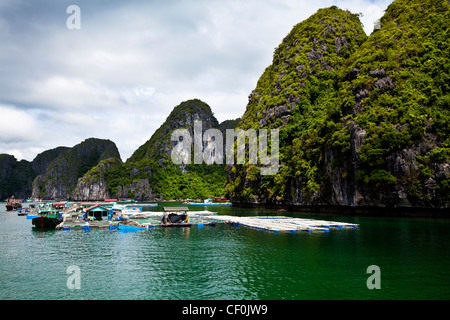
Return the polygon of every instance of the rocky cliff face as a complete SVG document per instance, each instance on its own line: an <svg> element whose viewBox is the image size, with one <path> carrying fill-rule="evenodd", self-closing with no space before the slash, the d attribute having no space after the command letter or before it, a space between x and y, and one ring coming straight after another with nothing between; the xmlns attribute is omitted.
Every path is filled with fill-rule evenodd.
<svg viewBox="0 0 450 320"><path fill-rule="evenodd" d="M129 172L120 159L116 158L110 158L100 162L97 166L88 171L83 177L78 180L77 186L74 195L75 200L85 201L92 200L90 201L101 200L111 198L132 198L138 201L153 201L155 198L152 193L152 189L148 179L134 179L129 184L121 185L118 182L118 177L121 182L125 181L124 176ZM131 169L131 177L140 173L137 169Z"/></svg>
<svg viewBox="0 0 450 320"><path fill-rule="evenodd" d="M294 27L275 51L272 65L267 68L259 80L256 88L249 96L249 102L243 117L242 128L278 128L288 123L293 113L303 113L307 111L306 101L313 104L320 94L321 90L329 90L331 79L335 73L335 69L341 67L345 61L367 38L363 30L357 15L341 10L336 7L319 10L316 14Z"/></svg>
<svg viewBox="0 0 450 320"><path fill-rule="evenodd" d="M23 198L29 196L32 181L36 175L29 162L24 160L18 161L14 156L3 154L0 157L0 199L5 199L14 195L17 198Z"/></svg>
<svg viewBox="0 0 450 320"><path fill-rule="evenodd" d="M119 153L115 144L109 140L105 140L90 138L79 144L60 153L57 158L51 162L44 174L37 176L33 183L33 189L32 196L35 197L53 199L72 199L77 198L77 188L78 179L80 178L93 167L97 166L102 161L111 158L121 159Z"/></svg>
<svg viewBox="0 0 450 320"><path fill-rule="evenodd" d="M32 162L32 166L37 175L41 175L44 174L52 162L54 160L63 152L69 149L68 147L58 147L53 149L47 150L37 155Z"/></svg>
<svg viewBox="0 0 450 320"><path fill-rule="evenodd" d="M119 198L132 198L137 201L155 201L157 197L153 194L151 185L150 184L149 179L134 179L129 185L125 186L119 186L116 192L116 196Z"/></svg>
<svg viewBox="0 0 450 320"><path fill-rule="evenodd" d="M87 176L98 176L104 178L95 180L99 188L112 197L129 197L139 200L171 199L194 198L204 198L210 196L218 196L223 195L223 188L225 181L225 172L224 165L218 165L194 164L194 156L191 152L191 164L175 164L172 160L171 156L173 148L178 145L178 141L171 141L171 134L178 129L186 129L193 140L194 138L194 128L196 121L201 121L200 135L204 134L206 130L211 129L225 130L237 124L238 120L219 124L208 105L200 100L195 99L186 101L175 107L166 120L147 142L137 149L129 159L124 164L111 166L107 168L94 168ZM202 139L200 146L203 152L204 144ZM82 186L79 182L80 190L78 194L82 194ZM106 181L107 189L102 181ZM82 180L89 180L85 176Z"/></svg>
<svg viewBox="0 0 450 320"><path fill-rule="evenodd" d="M83 177L79 178L76 187L74 194L74 199L81 201L91 201L109 199L111 198L111 196L108 189L107 174L110 170L113 170L113 167L123 165L120 159L116 157L112 157L102 161L96 166L89 170Z"/></svg>
<svg viewBox="0 0 450 320"><path fill-rule="evenodd" d="M193 137L194 133L194 121L202 121L202 135L208 129L214 128L218 129L220 125L207 104L197 99L196 99L186 101L175 107L166 120L161 126L146 143L136 150L127 162L128 163L138 163L144 159L155 161L162 164L170 157L173 147L178 143L171 141L171 133L177 129L188 129L191 136Z"/></svg>
<svg viewBox="0 0 450 320"><path fill-rule="evenodd" d="M61 147L45 151L40 154L31 162L25 160L17 161L14 156L4 154L0 155L0 199L4 199L13 195L17 198L27 198L31 196L32 192L32 184L34 180L38 175L43 174L52 161L63 151L68 148L62 147Z"/></svg>
<svg viewBox="0 0 450 320"><path fill-rule="evenodd" d="M320 10L310 18L296 26L275 52L273 64L265 71L251 95L241 126L245 128L280 128L280 153L281 167L278 174L269 177L259 175L259 166L247 165L228 168L227 192L234 202L295 205L299 206L398 207L448 208L450 204L449 157L449 131L450 125L448 76L450 65L448 53L450 48L443 25L449 25L449 6L447 1L408 1L398 0L391 3L381 21L381 28L365 38L357 16L334 7Z"/></svg>

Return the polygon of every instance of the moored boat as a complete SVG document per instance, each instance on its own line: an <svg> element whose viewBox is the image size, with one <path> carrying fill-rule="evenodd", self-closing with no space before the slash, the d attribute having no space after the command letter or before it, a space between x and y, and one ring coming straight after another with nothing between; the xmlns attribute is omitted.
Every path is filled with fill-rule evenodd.
<svg viewBox="0 0 450 320"><path fill-rule="evenodd" d="M66 202L48 202L44 207L39 209L38 216L32 219L32 224L35 228L42 229L55 229L58 224L62 222L62 212L66 207Z"/></svg>
<svg viewBox="0 0 450 320"><path fill-rule="evenodd" d="M32 219L32 224L35 228L42 229L55 229L58 224L62 221L59 210L49 209L41 209L38 216Z"/></svg>
<svg viewBox="0 0 450 320"><path fill-rule="evenodd" d="M8 199L7 200L6 206L6 210L9 211L17 210L21 208L22 208L22 200L15 199L14 196Z"/></svg>

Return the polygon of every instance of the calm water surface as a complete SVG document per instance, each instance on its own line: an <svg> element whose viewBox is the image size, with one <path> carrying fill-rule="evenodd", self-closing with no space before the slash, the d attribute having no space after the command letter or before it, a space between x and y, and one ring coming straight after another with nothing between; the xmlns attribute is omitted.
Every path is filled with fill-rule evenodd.
<svg viewBox="0 0 450 320"><path fill-rule="evenodd" d="M315 218L361 224L357 230L338 230L327 233L273 233L241 227L223 225L201 228L165 228L129 233L103 230L79 231L37 231L32 228L31 221L13 212L6 212L4 203L0 203L0 299L24 300L29 299L105 299L190 300L213 299L265 300L330 299L450 299L450 220L428 219L348 217L332 215L318 215L225 207L208 207L219 214L234 215L278 215ZM381 290L368 290L366 283L369 276L366 272L370 264L379 266L381 273ZM81 287L77 290L67 289L68 266L79 266L81 274ZM194 210L203 210L202 206Z"/></svg>

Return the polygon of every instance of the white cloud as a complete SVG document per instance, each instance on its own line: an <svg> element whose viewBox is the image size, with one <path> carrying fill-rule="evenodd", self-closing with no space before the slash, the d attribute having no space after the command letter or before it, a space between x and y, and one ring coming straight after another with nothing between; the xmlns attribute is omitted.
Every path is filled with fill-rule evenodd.
<svg viewBox="0 0 450 320"><path fill-rule="evenodd" d="M0 105L0 153L4 153L14 155L19 160L23 159L32 160L39 152L44 151L37 147L45 137L41 129L40 123L31 115L24 111L8 105Z"/></svg>
<svg viewBox="0 0 450 320"><path fill-rule="evenodd" d="M14 144L20 142L36 142L40 137L39 128L35 119L23 110L19 110L11 106L0 105L0 143L5 144Z"/></svg>
<svg viewBox="0 0 450 320"><path fill-rule="evenodd" d="M85 79L77 78L70 78L62 76L52 76L42 81L33 81L29 87L29 95L25 97L28 101L32 101L39 105L62 110L66 109L81 108L86 109L90 107L99 108L106 108L117 101L120 97L118 93L106 87L99 83Z"/></svg>

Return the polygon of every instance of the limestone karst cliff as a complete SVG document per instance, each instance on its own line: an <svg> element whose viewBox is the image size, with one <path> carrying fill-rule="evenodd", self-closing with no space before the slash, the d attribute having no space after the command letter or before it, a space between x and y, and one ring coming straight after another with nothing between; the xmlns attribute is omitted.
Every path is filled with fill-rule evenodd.
<svg viewBox="0 0 450 320"><path fill-rule="evenodd" d="M280 154L281 168L274 176L261 176L257 164L228 167L227 194L238 204L277 204L320 207L405 207L448 208L450 203L450 169L449 165L450 145L449 71L450 67L448 34L449 18L449 5L447 1L416 1L396 0L389 6L380 21L381 27L366 38L357 15L334 7L320 10L308 19L296 25L275 51L272 65L267 68L259 80L256 89L252 92L240 128L276 128L280 130Z"/></svg>

